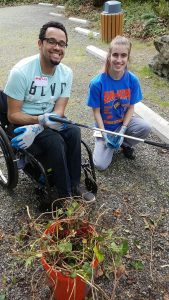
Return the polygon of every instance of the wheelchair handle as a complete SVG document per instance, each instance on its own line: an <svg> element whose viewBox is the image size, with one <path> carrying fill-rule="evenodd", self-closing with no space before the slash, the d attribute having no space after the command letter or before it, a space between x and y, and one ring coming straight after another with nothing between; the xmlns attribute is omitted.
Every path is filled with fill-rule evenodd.
<svg viewBox="0 0 169 300"><path fill-rule="evenodd" d="M77 123L70 120L68 120L65 118L58 117L53 115L48 118L53 121L57 121L57 122L69 124L76 125L76 126L88 129L95 131L98 131L106 133L111 135L115 135L120 136L125 138L134 140L145 143L151 145L164 148L169 150L169 144L164 143L160 143L148 140L146 140L132 136L127 135L116 132L111 131L90 126L82 124Z"/></svg>

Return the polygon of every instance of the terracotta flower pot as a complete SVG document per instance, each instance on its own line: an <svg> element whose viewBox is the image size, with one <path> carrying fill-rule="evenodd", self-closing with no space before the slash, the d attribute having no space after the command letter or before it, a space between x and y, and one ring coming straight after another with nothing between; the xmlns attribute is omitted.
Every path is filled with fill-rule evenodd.
<svg viewBox="0 0 169 300"><path fill-rule="evenodd" d="M43 266L47 273L47 275L49 279L50 284L53 288L53 295L55 300L84 300L88 293L89 293L90 287L81 277L77 275L75 278L71 278L68 271L63 272L63 270L57 270L51 265L47 262L45 257L41 257L41 262ZM76 222L76 220L66 219L62 220L59 220L51 225L50 225L48 229L45 230L44 235L51 235L55 234L58 229L58 233L59 231L59 227L64 225L64 223L71 224L71 225ZM76 230L76 235L79 237L85 238L86 235L91 235L95 232L93 226L86 222L82 222L82 224L80 228ZM61 231L61 235L65 237L69 234L70 230L66 229ZM91 264L94 269L97 267L97 262L95 259Z"/></svg>

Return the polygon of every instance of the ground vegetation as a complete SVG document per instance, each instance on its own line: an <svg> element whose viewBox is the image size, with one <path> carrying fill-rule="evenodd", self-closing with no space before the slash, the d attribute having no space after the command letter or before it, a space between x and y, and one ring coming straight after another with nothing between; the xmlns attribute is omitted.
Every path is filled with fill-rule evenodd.
<svg viewBox="0 0 169 300"><path fill-rule="evenodd" d="M169 2L166 0L151 0L147 1L131 0L122 0L121 2L124 15L124 33L131 37L139 38L144 39L150 39L160 35L167 34L169 31ZM100 21L100 13L103 11L104 7L105 0L55 0L45 0L42 2L48 2L53 3L57 5L65 5L65 10L67 15L73 15L85 17L93 22L93 26L99 29ZM24 0L0 0L0 5L10 5L23 4L30 3L30 1ZM33 0L32 3L38 3L38 0Z"/></svg>

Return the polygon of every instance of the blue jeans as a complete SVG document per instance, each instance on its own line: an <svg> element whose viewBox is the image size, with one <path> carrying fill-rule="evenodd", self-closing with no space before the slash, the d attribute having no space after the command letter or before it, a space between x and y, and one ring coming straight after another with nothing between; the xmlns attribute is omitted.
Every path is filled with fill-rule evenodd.
<svg viewBox="0 0 169 300"><path fill-rule="evenodd" d="M47 128L36 137L33 143L27 150L37 158L43 157L42 161L47 169L52 169L53 177L53 183L58 190L61 196L69 196L71 193L71 187L75 186L80 184L81 170L81 135L80 130L77 126L73 125L68 125L68 128L60 132Z"/></svg>

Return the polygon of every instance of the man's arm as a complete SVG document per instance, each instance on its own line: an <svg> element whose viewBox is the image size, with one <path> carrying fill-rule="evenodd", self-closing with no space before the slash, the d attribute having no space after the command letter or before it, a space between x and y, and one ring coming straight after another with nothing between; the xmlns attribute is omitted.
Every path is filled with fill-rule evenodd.
<svg viewBox="0 0 169 300"><path fill-rule="evenodd" d="M55 106L54 107L53 112L57 114L61 117L64 117L65 108L66 108L69 98L70 97L60 97L56 102Z"/></svg>
<svg viewBox="0 0 169 300"><path fill-rule="evenodd" d="M8 108L8 118L9 122L14 124L23 125L38 124L38 117L36 116L32 116L22 112L21 110L23 105L22 101L17 100L12 98L8 96L7 98Z"/></svg>
<svg viewBox="0 0 169 300"><path fill-rule="evenodd" d="M39 123L38 118L38 116L35 116L24 113L20 110L22 109L23 102L12 98L8 96L7 98L8 104L8 121L14 124L23 125L37 124ZM69 97L62 98L60 97L57 101L54 107L53 112L58 114L59 116L63 117L64 115L65 109L68 102Z"/></svg>

